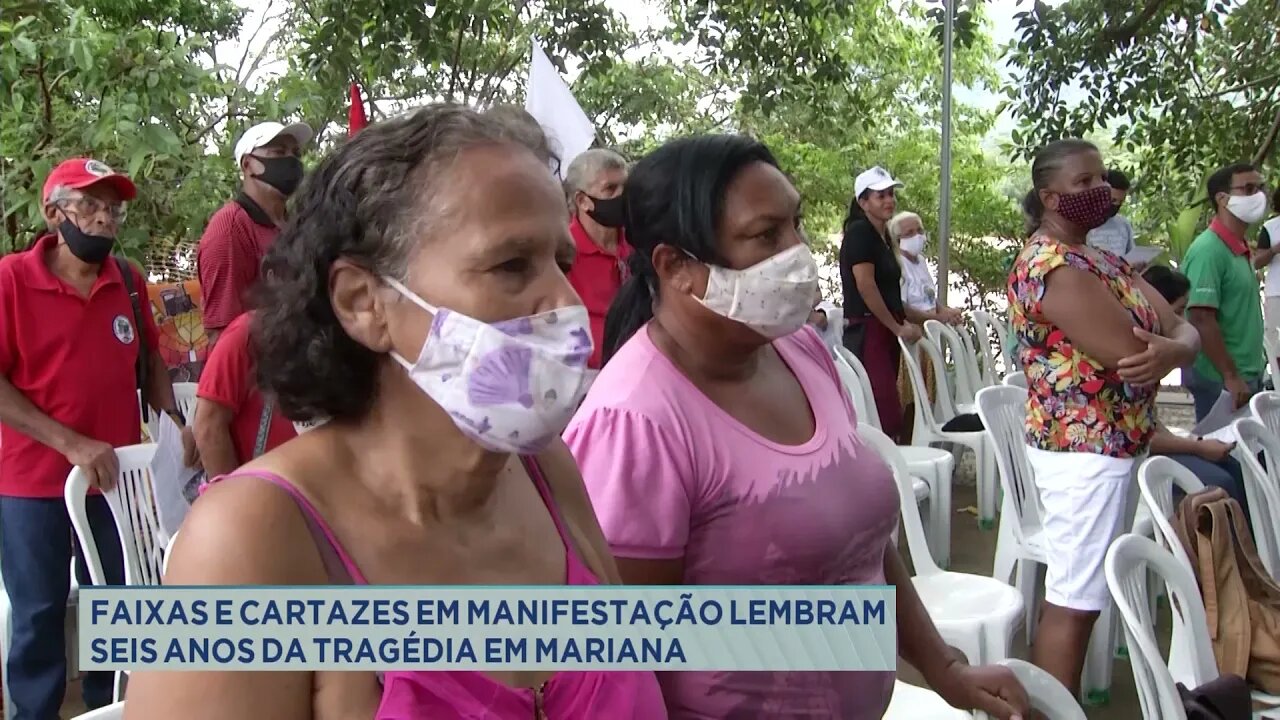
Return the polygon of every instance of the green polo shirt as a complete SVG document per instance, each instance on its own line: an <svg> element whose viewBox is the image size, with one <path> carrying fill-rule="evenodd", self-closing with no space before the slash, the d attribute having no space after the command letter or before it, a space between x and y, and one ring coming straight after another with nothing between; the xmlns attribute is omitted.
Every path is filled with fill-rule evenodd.
<svg viewBox="0 0 1280 720"><path fill-rule="evenodd" d="M1237 252L1212 229L1207 229L1192 242L1184 257L1181 269L1191 282L1188 307L1215 308L1226 348L1242 378L1251 380L1260 379L1266 366L1263 345L1263 323L1258 281L1247 254ZM1194 369L1200 376L1219 381L1223 380L1221 374L1202 350L1195 360Z"/></svg>

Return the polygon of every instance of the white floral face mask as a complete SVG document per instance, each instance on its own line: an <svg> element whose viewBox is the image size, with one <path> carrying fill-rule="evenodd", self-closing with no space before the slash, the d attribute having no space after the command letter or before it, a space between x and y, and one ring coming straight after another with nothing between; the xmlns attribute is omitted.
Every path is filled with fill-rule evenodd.
<svg viewBox="0 0 1280 720"><path fill-rule="evenodd" d="M805 325L812 309L813 299L818 291L818 269L808 245L798 244L742 271L708 264L710 272L706 293L701 301L708 309L724 317L744 324L771 341L795 332Z"/></svg>
<svg viewBox="0 0 1280 720"><path fill-rule="evenodd" d="M543 449L564 429L586 392L587 361L593 349L587 310L581 304L490 325L457 312L431 305L394 279L384 278L390 286L435 317L417 361L412 363L393 351L392 356L406 369L414 383L448 413L460 430L481 446L496 452L535 454Z"/></svg>

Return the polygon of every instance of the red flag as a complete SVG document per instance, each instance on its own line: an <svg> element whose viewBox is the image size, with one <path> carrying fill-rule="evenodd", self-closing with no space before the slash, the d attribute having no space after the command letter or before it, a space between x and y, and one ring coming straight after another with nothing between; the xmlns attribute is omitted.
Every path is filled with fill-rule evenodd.
<svg viewBox="0 0 1280 720"><path fill-rule="evenodd" d="M349 113L349 137L353 136L368 124L364 104L358 84L353 82L350 86L350 93L351 103Z"/></svg>

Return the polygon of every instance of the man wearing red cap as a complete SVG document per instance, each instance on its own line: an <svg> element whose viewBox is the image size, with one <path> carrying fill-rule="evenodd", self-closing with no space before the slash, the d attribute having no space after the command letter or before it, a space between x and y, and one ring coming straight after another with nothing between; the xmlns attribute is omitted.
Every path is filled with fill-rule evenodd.
<svg viewBox="0 0 1280 720"><path fill-rule="evenodd" d="M197 261L201 285L203 323L211 346L236 317L246 310L247 294L259 277L261 261L278 234L285 219L287 198L295 191L303 178L304 170L300 157L301 149L314 135L306 123L282 124L278 122L264 122L249 128L236 144L233 154L242 178L242 192L212 215L199 243Z"/></svg>
<svg viewBox="0 0 1280 720"><path fill-rule="evenodd" d="M166 367L157 350L157 333L143 276L131 264L114 261L111 254L127 202L137 195L133 181L95 160L78 157L59 164L43 187L44 216L50 232L38 238L29 251L0 257L0 567L11 605L12 631L7 680L14 720L57 718L65 690L66 668L64 626L72 548L72 531L62 493L71 467L81 468L94 488L110 489L115 483L119 465L114 448L139 443L141 422L136 378L148 377L144 395L156 410L169 413L180 426L186 424L177 409ZM96 493L88 499L87 512L104 570L112 582L123 583L123 564L117 531L105 499ZM85 703L92 709L112 702L111 673L89 673L83 685ZM81 559L76 568L81 584L89 581ZM188 461L195 461L193 445L188 444Z"/></svg>

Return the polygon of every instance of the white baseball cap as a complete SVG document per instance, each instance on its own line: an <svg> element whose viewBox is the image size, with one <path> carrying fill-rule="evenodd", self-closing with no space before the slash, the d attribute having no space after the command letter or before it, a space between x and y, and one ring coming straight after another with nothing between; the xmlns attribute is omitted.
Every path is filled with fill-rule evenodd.
<svg viewBox="0 0 1280 720"><path fill-rule="evenodd" d="M863 172L856 177L854 192L855 197L861 197L866 190L880 191L893 187L904 187L903 183L896 180L882 167L876 166Z"/></svg>
<svg viewBox="0 0 1280 720"><path fill-rule="evenodd" d="M244 133L235 145L234 154L237 167L244 156L265 145L282 135L291 136L300 146L304 145L312 139L313 131L310 126L302 122L293 123L287 126L277 122L272 121L258 124L251 127Z"/></svg>

